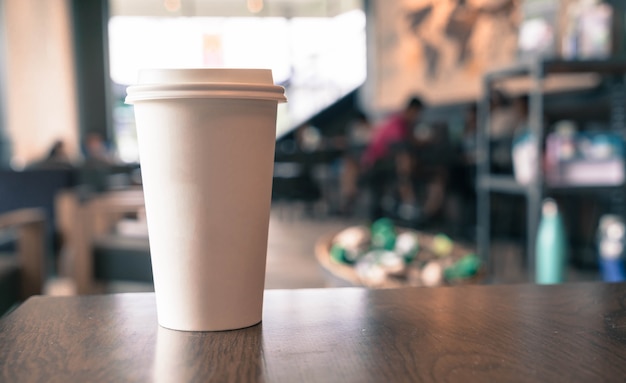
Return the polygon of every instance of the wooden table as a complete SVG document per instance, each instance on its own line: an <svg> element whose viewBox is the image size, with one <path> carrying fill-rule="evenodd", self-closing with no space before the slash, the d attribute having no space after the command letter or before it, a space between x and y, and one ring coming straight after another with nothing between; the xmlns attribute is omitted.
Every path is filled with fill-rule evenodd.
<svg viewBox="0 0 626 383"><path fill-rule="evenodd" d="M437 288L410 288L390 290L369 290L357 288L306 290L275 290L266 292L263 323L243 330L212 333L189 333L167 330L157 326L154 294L134 294L70 297L36 297L30 299L14 312L0 321L0 382L124 382L128 381L187 382L416 382L420 381L497 382L578 382L624 381L626 377L626 284L589 283L553 286L514 285L510 286L472 286Z"/></svg>

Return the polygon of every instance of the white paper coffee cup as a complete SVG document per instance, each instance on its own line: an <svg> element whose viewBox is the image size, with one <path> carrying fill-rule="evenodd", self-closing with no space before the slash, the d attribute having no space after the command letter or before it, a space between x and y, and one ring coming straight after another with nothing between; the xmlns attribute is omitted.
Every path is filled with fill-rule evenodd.
<svg viewBox="0 0 626 383"><path fill-rule="evenodd" d="M273 84L271 71L252 69L152 69L140 71L138 84L128 88L126 102L134 104L159 324L170 329L190 331L213 331L243 328L261 322L275 141L277 103L286 101L283 88Z"/></svg>

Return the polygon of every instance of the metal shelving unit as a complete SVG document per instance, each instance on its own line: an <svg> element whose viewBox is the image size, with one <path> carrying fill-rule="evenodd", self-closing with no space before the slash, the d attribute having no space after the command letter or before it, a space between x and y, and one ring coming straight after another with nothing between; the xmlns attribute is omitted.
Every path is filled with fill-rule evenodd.
<svg viewBox="0 0 626 383"><path fill-rule="evenodd" d="M543 120L544 100L544 83L547 77L554 74L594 73L614 76L615 80L610 90L611 104L610 126L612 130L624 134L626 115L626 91L624 85L624 75L626 71L626 59L612 59L600 61L582 61L538 60L521 63L500 70L487 73L483 79L484 94L479 106L479 120L477 136L477 177L476 181L477 199L477 249L490 271L491 266L490 247L491 219L490 194L493 192L526 196L526 250L527 264L530 280L534 280L534 269L535 235L540 219L540 212L542 200L547 190L540 161L535 164L536 177L531 183L523 185L517 183L513 176L490 174L490 149L488 131L490 124L490 105L491 93L497 83L515 78L526 77L531 80L531 88L529 92L529 126L534 137L540 137L535 142L538 158L543 159L544 149L545 129ZM615 213L624 215L624 192L623 187L558 186L555 191L593 190L598 189L609 190L617 208Z"/></svg>

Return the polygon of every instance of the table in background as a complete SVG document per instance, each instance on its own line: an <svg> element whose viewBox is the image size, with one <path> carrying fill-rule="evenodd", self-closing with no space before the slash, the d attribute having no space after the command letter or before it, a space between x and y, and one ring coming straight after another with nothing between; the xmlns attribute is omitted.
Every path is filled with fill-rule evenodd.
<svg viewBox="0 0 626 383"><path fill-rule="evenodd" d="M626 379L626 284L587 283L552 286L517 285L371 290L357 288L265 291L264 323L243 330L209 333L190 333L167 330L157 326L154 294L31 298L14 312L0 321L0 380L10 382L131 381L186 382L198 381L241 382L347 382L486 381L490 382L619 381Z"/></svg>

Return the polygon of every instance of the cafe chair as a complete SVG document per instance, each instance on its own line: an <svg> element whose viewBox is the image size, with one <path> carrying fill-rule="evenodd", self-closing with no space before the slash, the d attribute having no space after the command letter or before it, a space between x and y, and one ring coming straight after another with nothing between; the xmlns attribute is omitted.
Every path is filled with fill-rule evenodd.
<svg viewBox="0 0 626 383"><path fill-rule="evenodd" d="M118 281L152 283L152 273L147 232L128 234L128 230L119 230L120 224L128 216L138 217L145 214L143 191L139 188L101 193L88 196L81 196L75 191L64 191L58 195L56 201L58 221L57 225L62 235L64 244L62 273L71 280L77 294L106 293L107 283Z"/></svg>
<svg viewBox="0 0 626 383"><path fill-rule="evenodd" d="M46 221L44 209L36 208L26 208L0 214L0 242L4 251L0 251L0 316L31 296L41 294L44 282L44 272L46 241Z"/></svg>

